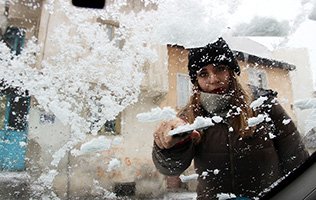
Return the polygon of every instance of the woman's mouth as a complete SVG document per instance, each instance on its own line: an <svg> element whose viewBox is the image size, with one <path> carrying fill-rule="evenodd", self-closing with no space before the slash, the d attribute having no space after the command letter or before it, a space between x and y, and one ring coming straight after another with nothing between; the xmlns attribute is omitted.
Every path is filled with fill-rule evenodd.
<svg viewBox="0 0 316 200"><path fill-rule="evenodd" d="M211 92L211 93L220 94L224 94L225 92L226 91L222 88L215 88L217 89L213 89Z"/></svg>

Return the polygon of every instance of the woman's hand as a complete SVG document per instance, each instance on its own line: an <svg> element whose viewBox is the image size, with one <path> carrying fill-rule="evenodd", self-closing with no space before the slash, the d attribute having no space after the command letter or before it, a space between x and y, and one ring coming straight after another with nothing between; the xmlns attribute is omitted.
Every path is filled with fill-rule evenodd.
<svg viewBox="0 0 316 200"><path fill-rule="evenodd" d="M186 123L186 122L179 118L175 118L177 119L169 120L171 121L162 122L156 130L153 135L154 137L154 141L159 148L162 149L168 149L172 147L179 142L190 136L188 135L184 137L173 137L167 133L172 130L179 126L187 124Z"/></svg>

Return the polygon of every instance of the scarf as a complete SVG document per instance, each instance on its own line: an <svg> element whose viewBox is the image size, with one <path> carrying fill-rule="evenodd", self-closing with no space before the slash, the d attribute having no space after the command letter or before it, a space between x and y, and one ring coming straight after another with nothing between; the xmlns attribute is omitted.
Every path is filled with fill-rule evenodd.
<svg viewBox="0 0 316 200"><path fill-rule="evenodd" d="M222 95L223 94L216 94L201 92L200 97L201 104L204 109L209 113L213 115L218 115L222 117L225 117L228 111L230 103L231 96L226 94Z"/></svg>

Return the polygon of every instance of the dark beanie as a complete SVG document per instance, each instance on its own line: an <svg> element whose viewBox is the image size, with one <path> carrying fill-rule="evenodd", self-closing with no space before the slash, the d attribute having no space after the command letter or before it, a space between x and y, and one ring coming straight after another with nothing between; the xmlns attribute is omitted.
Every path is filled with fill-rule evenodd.
<svg viewBox="0 0 316 200"><path fill-rule="evenodd" d="M228 68L232 70L238 75L240 74L240 68L235 57L234 56L232 51L227 44L224 39L220 37L216 42L208 44L207 45L203 47L193 48L189 49L188 62L188 68L191 81L194 84L196 80L197 76L197 72L202 68L206 66L206 65L213 64L216 66L220 65L224 65L228 66Z"/></svg>

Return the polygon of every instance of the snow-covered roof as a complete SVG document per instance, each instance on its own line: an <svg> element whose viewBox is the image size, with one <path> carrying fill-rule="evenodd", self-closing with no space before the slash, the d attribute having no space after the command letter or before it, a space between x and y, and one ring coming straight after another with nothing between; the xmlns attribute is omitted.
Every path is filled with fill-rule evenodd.
<svg viewBox="0 0 316 200"><path fill-rule="evenodd" d="M246 53L242 51L233 50L234 53L237 59L237 60L249 62L247 63L256 63L260 65L272 68L280 68L282 69L291 71L296 69L296 67L295 65L284 62L257 56L252 54ZM190 50L190 48L185 48L184 46L175 44L168 44L169 47L173 47L183 49Z"/></svg>
<svg viewBox="0 0 316 200"><path fill-rule="evenodd" d="M237 59L238 60L244 61L250 63L255 63L264 66L272 68L279 68L291 71L296 69L296 66L288 63L279 61L272 59L264 58L254 55L246 53L239 51L232 51L234 52Z"/></svg>

